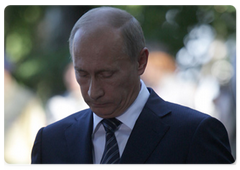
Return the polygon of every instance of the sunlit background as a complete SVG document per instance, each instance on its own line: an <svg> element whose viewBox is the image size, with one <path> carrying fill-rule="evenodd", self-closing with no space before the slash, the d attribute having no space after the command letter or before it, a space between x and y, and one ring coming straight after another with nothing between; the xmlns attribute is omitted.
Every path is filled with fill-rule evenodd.
<svg viewBox="0 0 240 170"><path fill-rule="evenodd" d="M236 9L232 6L116 6L129 12L138 19L142 26L150 53L147 69L142 78L147 85L153 88L163 99L199 110L221 120L227 129L234 157L236 157ZM4 40L5 44L4 63L4 154L6 163L21 164L30 163L31 149L37 132L40 128L87 107L81 96L80 90L76 82L68 48L68 38L72 27L81 15L95 6L9 6L5 8Z"/></svg>

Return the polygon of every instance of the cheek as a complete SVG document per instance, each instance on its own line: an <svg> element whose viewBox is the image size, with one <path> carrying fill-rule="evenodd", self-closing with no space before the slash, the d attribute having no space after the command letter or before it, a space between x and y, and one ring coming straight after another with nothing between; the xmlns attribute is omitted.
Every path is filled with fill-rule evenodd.
<svg viewBox="0 0 240 170"><path fill-rule="evenodd" d="M105 87L104 85L105 94L113 99L117 100L121 100L123 98L128 94L130 89L132 86L131 80L127 78L131 76L129 76L129 75L125 76L116 76L116 77L112 82L106 83Z"/></svg>

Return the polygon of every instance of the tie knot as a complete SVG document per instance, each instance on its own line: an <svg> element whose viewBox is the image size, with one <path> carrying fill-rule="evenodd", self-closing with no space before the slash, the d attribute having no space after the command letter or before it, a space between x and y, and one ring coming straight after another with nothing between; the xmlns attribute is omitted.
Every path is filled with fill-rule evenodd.
<svg viewBox="0 0 240 170"><path fill-rule="evenodd" d="M104 127L106 132L113 132L114 133L122 122L118 120L115 118L111 118L109 119L104 119L100 122L102 123Z"/></svg>

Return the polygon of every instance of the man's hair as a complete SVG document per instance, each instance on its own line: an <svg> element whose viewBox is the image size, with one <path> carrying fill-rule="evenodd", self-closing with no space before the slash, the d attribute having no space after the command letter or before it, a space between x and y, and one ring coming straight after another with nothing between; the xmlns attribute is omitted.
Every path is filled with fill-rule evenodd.
<svg viewBox="0 0 240 170"><path fill-rule="evenodd" d="M69 44L70 52L73 58L72 45L73 47L73 41L75 34L77 30L85 26L91 26L95 21L96 23L96 16L98 19L102 13L103 20L105 24L114 27L112 28L120 29L123 39L124 43L123 52L129 56L132 60L136 60L140 52L145 46L145 40L142 29L139 23L132 15L125 11L120 9L109 7L98 7L100 8L95 8L90 10L81 17L79 19L75 24L71 32L69 40ZM98 21L101 22L103 21Z"/></svg>

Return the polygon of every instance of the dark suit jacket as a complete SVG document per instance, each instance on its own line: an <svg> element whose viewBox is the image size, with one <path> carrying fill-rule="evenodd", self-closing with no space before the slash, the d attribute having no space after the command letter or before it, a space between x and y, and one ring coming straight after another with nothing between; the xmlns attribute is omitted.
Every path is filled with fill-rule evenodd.
<svg viewBox="0 0 240 170"><path fill-rule="evenodd" d="M155 163L153 164L166 163L168 164L175 163L179 164L184 163L233 163L234 160L231 154L228 136L224 126L218 120L207 115L183 106L178 105L167 102L161 99L153 90L149 88L150 96L135 125L127 143L121 158L120 163L129 164ZM32 152L32 163L57 164L88 164L93 163L92 156L93 151L92 140L92 128L93 126L92 111L88 109L76 113L66 118L39 130L34 145Z"/></svg>

